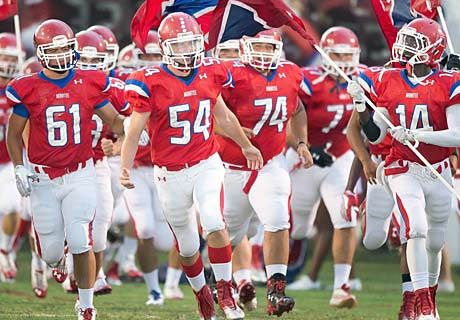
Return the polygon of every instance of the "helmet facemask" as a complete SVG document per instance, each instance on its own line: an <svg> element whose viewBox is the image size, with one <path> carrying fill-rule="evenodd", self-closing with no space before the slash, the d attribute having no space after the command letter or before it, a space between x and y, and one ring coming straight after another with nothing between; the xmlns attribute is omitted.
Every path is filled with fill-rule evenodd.
<svg viewBox="0 0 460 320"><path fill-rule="evenodd" d="M136 48L134 50L133 58L132 62L135 68L137 69L145 67L154 67L159 65L162 63L162 59L161 50L158 44L154 43L148 43L145 47L145 54L140 49Z"/></svg>
<svg viewBox="0 0 460 320"><path fill-rule="evenodd" d="M107 59L107 65L105 70L103 71L108 71L113 70L116 66L119 53L119 45L115 43L109 44L107 41L106 44L106 51L108 56Z"/></svg>
<svg viewBox="0 0 460 320"><path fill-rule="evenodd" d="M11 79L15 77L20 75L21 71L18 64L18 58L17 51L13 53L11 52L8 53L4 50L0 50L0 77Z"/></svg>
<svg viewBox="0 0 460 320"><path fill-rule="evenodd" d="M53 42L41 45L37 45L36 53L39 60L42 61L47 69L54 71L60 72L69 70L74 68L78 60L78 54L75 50L76 44L76 39L74 38L68 39L65 35L61 35L53 38ZM68 51L63 52L59 53L48 53L45 51L56 49L63 48L67 47Z"/></svg>
<svg viewBox="0 0 460 320"><path fill-rule="evenodd" d="M108 53L104 52L98 52L96 48L91 46L81 48L83 49L79 52L78 52L80 56L80 60L76 64L79 69L86 70L101 70L105 71L109 70L108 65L109 58Z"/></svg>
<svg viewBox="0 0 460 320"><path fill-rule="evenodd" d="M346 44L335 44L334 46L328 47L323 48L324 51L345 74L349 75L353 75L357 73L358 67L359 65L360 49L356 47L352 47ZM322 58L322 66L328 74L339 76L339 74L333 66L327 60L327 59ZM346 59L338 59L338 56L349 56L352 58Z"/></svg>
<svg viewBox="0 0 460 320"><path fill-rule="evenodd" d="M439 61L430 61L433 48L439 44L443 40L440 38L437 42L430 44L429 38L425 35L416 31L414 28L404 27L398 32L396 40L392 48L392 58L400 63L413 65L418 64L427 64L436 63Z"/></svg>
<svg viewBox="0 0 460 320"><path fill-rule="evenodd" d="M190 31L185 33L179 33L177 38L166 39L166 40L160 42L163 56L163 62L170 65L179 70L189 70L197 68L201 66L204 55L204 38L202 34L194 34Z"/></svg>
<svg viewBox="0 0 460 320"><path fill-rule="evenodd" d="M240 59L245 63L247 63L251 66L255 68L272 70L277 68L282 55L282 49L283 45L282 41L277 40L272 37L267 37L263 35L261 37L255 38L243 38L243 53ZM273 47L273 51L269 52L262 50L258 48L262 44L271 44Z"/></svg>

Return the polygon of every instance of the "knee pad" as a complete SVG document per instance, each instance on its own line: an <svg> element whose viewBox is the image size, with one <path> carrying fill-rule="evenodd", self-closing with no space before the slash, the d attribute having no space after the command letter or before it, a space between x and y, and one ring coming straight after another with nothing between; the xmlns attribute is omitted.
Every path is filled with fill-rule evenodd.
<svg viewBox="0 0 460 320"><path fill-rule="evenodd" d="M54 265L58 263L62 258L64 254L64 241L53 240L47 243L40 243L41 251L41 256L44 261L49 265Z"/></svg>
<svg viewBox="0 0 460 320"><path fill-rule="evenodd" d="M70 253L75 254L80 254L89 251L92 247L92 241L89 237L89 224L82 224L78 225L74 225L67 229L67 242Z"/></svg>
<svg viewBox="0 0 460 320"><path fill-rule="evenodd" d="M440 230L429 230L428 233L427 237L426 246L427 250L431 252L438 252L442 250L444 246L445 240L445 232L444 232Z"/></svg>
<svg viewBox="0 0 460 320"><path fill-rule="evenodd" d="M375 230L372 232L366 232L363 239L363 243L367 250L375 250L381 247L385 242L387 238L387 232L386 232L382 230L377 231Z"/></svg>
<svg viewBox="0 0 460 320"><path fill-rule="evenodd" d="M174 234L176 235L176 239L178 244L179 250L180 255L184 257L191 257L196 254L199 250L200 246L200 241L198 235L198 233L195 229L194 231L188 230L181 230L187 228L179 228L175 227L174 230ZM183 232L185 231L192 231L190 232Z"/></svg>
<svg viewBox="0 0 460 320"><path fill-rule="evenodd" d="M167 225L163 226L158 226L157 232L156 233L154 237L154 245L155 247L158 251L167 252L173 247L174 243L174 239L171 231L168 227Z"/></svg>
<svg viewBox="0 0 460 320"><path fill-rule="evenodd" d="M136 233L138 238L141 239L146 239L153 238L155 234L154 226L152 225L135 225Z"/></svg>

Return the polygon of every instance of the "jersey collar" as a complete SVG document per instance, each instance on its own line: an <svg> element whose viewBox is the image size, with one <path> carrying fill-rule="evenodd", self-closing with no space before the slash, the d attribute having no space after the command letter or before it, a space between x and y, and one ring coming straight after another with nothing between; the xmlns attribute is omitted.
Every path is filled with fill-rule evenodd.
<svg viewBox="0 0 460 320"><path fill-rule="evenodd" d="M42 79L51 83L58 86L58 87L63 88L71 81L75 74L75 70L73 69L71 69L66 77L61 79L51 79L46 76L43 72L43 70L39 72L38 71L38 76Z"/></svg>
<svg viewBox="0 0 460 320"><path fill-rule="evenodd" d="M409 86L413 89L417 87L420 83L413 83L409 78L406 72L406 69L402 69L400 72L400 73L402 77ZM436 69L433 69L431 73L427 76L426 76L422 82L427 79L428 79L434 75L440 70Z"/></svg>
<svg viewBox="0 0 460 320"><path fill-rule="evenodd" d="M192 70L192 74L186 79L182 77L176 75L168 69L166 64L162 63L164 64L161 64L161 68L166 72L172 76L176 78L182 82L187 86L190 85L195 78L198 72L199 68L195 68Z"/></svg>

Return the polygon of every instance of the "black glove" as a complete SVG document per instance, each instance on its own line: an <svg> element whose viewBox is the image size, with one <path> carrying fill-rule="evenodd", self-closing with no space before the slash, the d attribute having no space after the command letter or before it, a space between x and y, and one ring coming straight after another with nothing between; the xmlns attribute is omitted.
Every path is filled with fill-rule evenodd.
<svg viewBox="0 0 460 320"><path fill-rule="evenodd" d="M453 70L460 71L460 55L456 54L449 54L448 59L446 65L446 69L449 70Z"/></svg>
<svg viewBox="0 0 460 320"><path fill-rule="evenodd" d="M314 164L320 167L326 167L331 166L333 162L333 158L328 154L324 151L325 147L324 145L319 147L315 147L309 146L309 150L312 156Z"/></svg>

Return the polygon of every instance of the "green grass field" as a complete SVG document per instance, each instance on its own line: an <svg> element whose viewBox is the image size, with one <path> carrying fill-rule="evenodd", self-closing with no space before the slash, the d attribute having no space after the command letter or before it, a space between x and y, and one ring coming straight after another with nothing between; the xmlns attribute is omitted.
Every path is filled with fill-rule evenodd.
<svg viewBox="0 0 460 320"><path fill-rule="evenodd" d="M329 308L328 303L331 293L325 290L314 292L290 292L296 299L296 305L293 312L282 317L285 319L397 319L401 296L398 257L396 252L368 252L360 249L357 255L356 270L363 283L363 291L356 293L358 301L358 308L351 310L337 310ZM17 282L13 284L0 284L0 319L75 319L73 312L75 296L64 293L60 285L51 280L47 299L37 299L31 290L30 283L30 259L27 251L22 251L19 256L19 272ZM98 310L98 319L198 319L194 297L189 286L182 286L187 298L182 301L167 301L163 307L148 307L144 305L146 298L146 287L142 284L125 284L121 287L116 287L112 294L95 298L95 305ZM458 291L453 294L439 294L438 305L442 319L460 319L460 295ZM265 313L264 288L258 288L259 307L257 311L249 314L246 319L259 319L268 318ZM327 286L332 283L332 265L329 258L324 266L321 278L322 283ZM454 278L458 280L458 274L454 274Z"/></svg>

